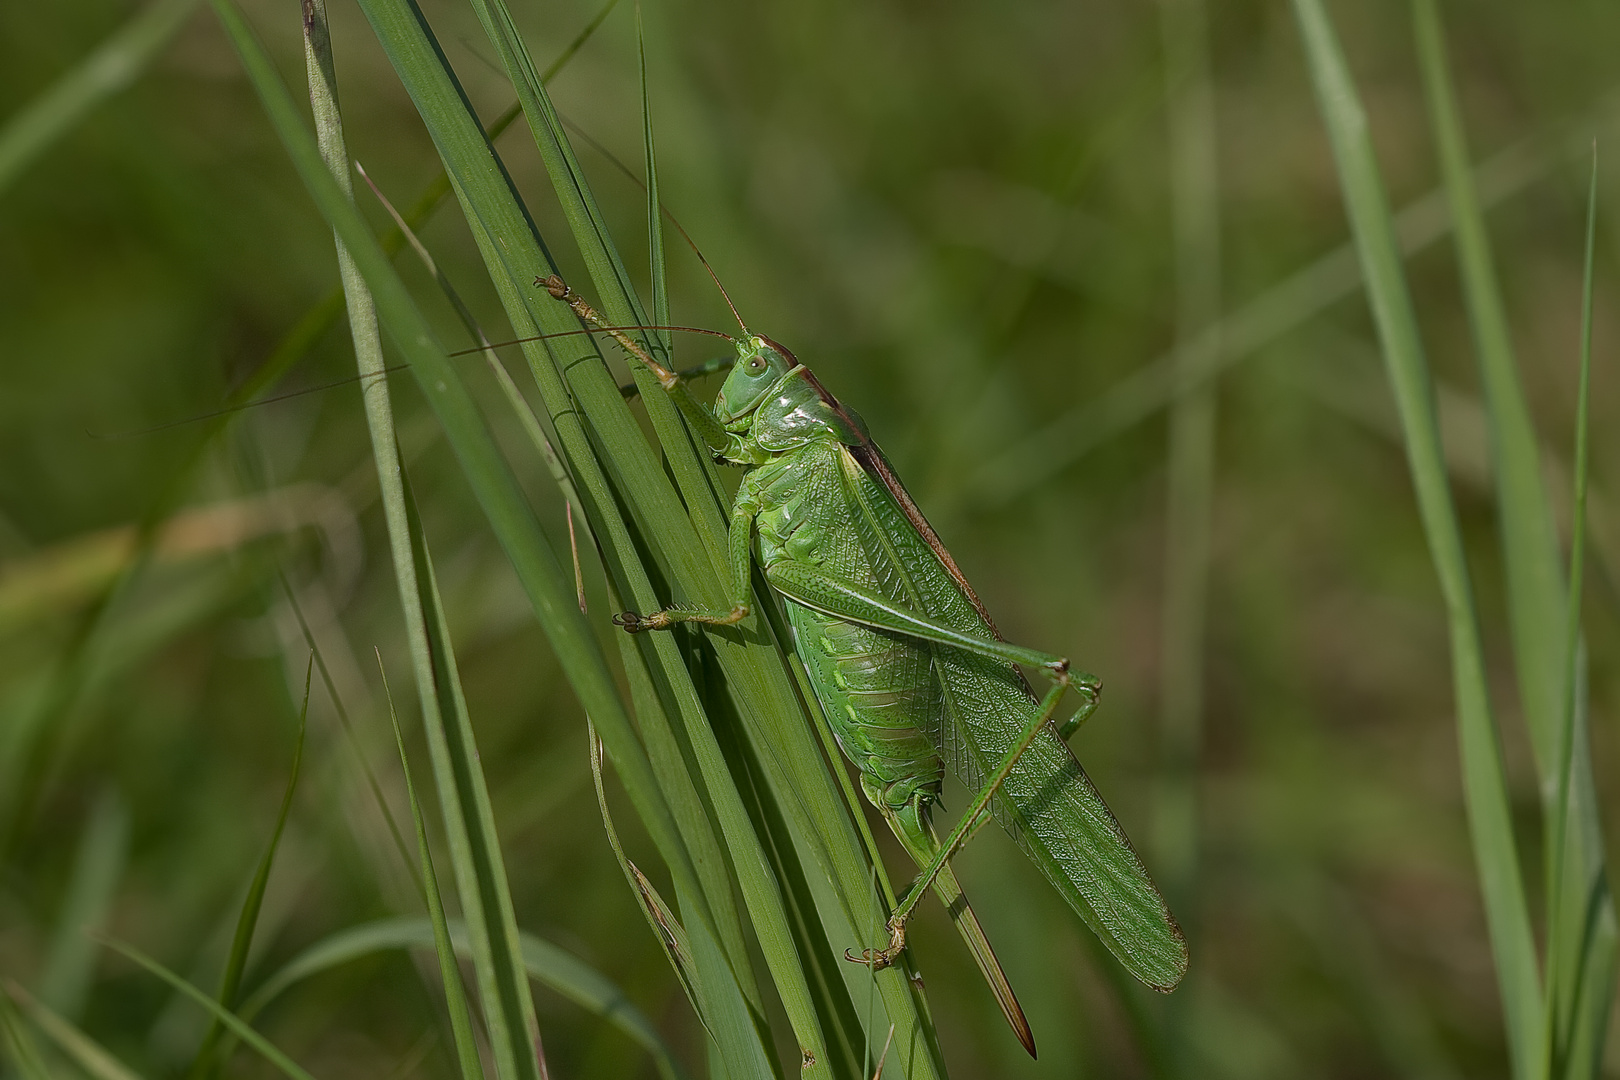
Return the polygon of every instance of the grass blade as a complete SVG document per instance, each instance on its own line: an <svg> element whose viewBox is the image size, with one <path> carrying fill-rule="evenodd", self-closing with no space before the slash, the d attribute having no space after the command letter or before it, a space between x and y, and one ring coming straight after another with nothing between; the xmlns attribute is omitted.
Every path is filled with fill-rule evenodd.
<svg viewBox="0 0 1620 1080"><path fill-rule="evenodd" d="M1167 457L1164 583L1159 681L1159 771L1154 793L1151 840L1166 898L1190 933L1197 933L1196 903L1200 856L1198 766L1203 742L1206 622L1215 486L1217 384L1214 379L1198 379L1191 350L1177 348L1179 393L1171 405ZM1175 326L1178 346L1185 346L1219 323L1221 312L1220 199L1214 85L1210 70L1207 17L1204 0L1162 0L1159 11L1166 81L1175 274ZM1166 1001L1159 1053L1171 1076L1191 1075L1189 1028L1197 991L1191 986Z"/></svg>
<svg viewBox="0 0 1620 1080"><path fill-rule="evenodd" d="M12 115L0 130L0 195L56 141L74 129L97 105L131 85L179 30L196 5L196 0L154 0L39 96Z"/></svg>
<svg viewBox="0 0 1620 1080"><path fill-rule="evenodd" d="M27 1080L52 1080L52 1075L37 1044L8 996L0 994L0 1036L18 1071Z"/></svg>
<svg viewBox="0 0 1620 1080"><path fill-rule="evenodd" d="M529 1080L543 1080L545 1069L539 1057L539 1034L528 984L521 971L515 916L488 795L463 694L435 576L409 483L403 488L422 610L430 649L438 707L422 711L436 721L428 735L461 907L469 929L485 1019L500 1075Z"/></svg>
<svg viewBox="0 0 1620 1080"><path fill-rule="evenodd" d="M88 934L103 927L126 860L129 846L129 814L118 793L109 789L94 803L78 849L66 899L39 984L39 999L62 1017L77 1018L82 1014L98 951Z"/></svg>
<svg viewBox="0 0 1620 1080"><path fill-rule="evenodd" d="M529 932L520 933L524 968L531 977L618 1028L652 1055L662 1075L678 1080L684 1075L651 1020L635 1006L617 984L564 949ZM304 949L256 989L240 1011L247 1020L289 988L321 972L387 950L413 948L437 948L438 936L432 919L404 915L365 923L339 931ZM450 920L445 926L456 956L471 957L471 949L464 923Z"/></svg>
<svg viewBox="0 0 1620 1080"><path fill-rule="evenodd" d="M315 1080L312 1076L235 1014L192 984L134 947L108 939L102 939L106 945L158 977L208 1011L215 1022L255 1049L290 1080Z"/></svg>
<svg viewBox="0 0 1620 1080"><path fill-rule="evenodd" d="M1549 1059L1566 1063L1571 1075L1588 1075L1601 1055L1617 947L1614 910L1605 885L1605 848L1581 697L1579 722L1574 719L1573 686L1584 677L1577 605L1579 571L1572 553L1568 600L1564 594L1556 521L1544 486L1542 457L1520 381L1489 242L1470 171L1464 128L1452 88L1439 9L1435 0L1414 0L1414 24L1422 73L1456 231L1457 255L1484 386L1517 679L1540 781L1548 888L1547 980ZM1579 474L1583 444L1577 442L1575 544L1584 547L1585 485ZM1584 319L1589 318L1595 208L1589 207ZM1589 361L1590 323L1583 321L1582 372ZM1578 1038L1585 1049L1574 1053L1570 1041Z"/></svg>
<svg viewBox="0 0 1620 1080"><path fill-rule="evenodd" d="M425 822L419 804L402 733L385 673L382 673L391 726L400 760L416 838L424 900L428 910L432 944L436 951L460 1069L463 1080L482 1080L484 1073L472 1024L471 1015L456 956L430 851ZM266 1001L293 979L280 984L273 978L254 995ZM297 967L296 959L282 973ZM315 951L313 947L302 955L308 956ZM380 652L377 659L381 670Z"/></svg>
<svg viewBox="0 0 1620 1080"><path fill-rule="evenodd" d="M1520 380L1489 241L1468 159L1464 132L1451 82L1436 0L1413 0L1414 27L1423 78L1452 220L1457 257L1490 420L1492 454L1509 598L1516 670L1524 709L1544 786L1553 787L1564 653L1560 636L1565 621L1557 533L1541 473L1537 441Z"/></svg>
<svg viewBox="0 0 1620 1080"><path fill-rule="evenodd" d="M701 1023L713 1036L702 986L696 971L688 936L656 890L625 853L607 803L603 778L602 744L594 728L587 720L590 765L599 809L610 848L620 866L644 916Z"/></svg>
<svg viewBox="0 0 1620 1080"><path fill-rule="evenodd" d="M1605 864L1590 868L1574 864L1584 853L1569 832L1578 811L1573 801L1584 756L1575 748L1587 745L1585 669L1580 616L1585 557L1589 459L1589 412L1594 266L1596 239L1598 163L1594 144L1588 199L1574 465L1573 513L1565 643L1566 660L1563 719L1558 736L1558 781L1553 809L1547 873L1548 967L1546 1075L1553 1077L1595 1076L1600 1069L1606 1021L1613 995L1615 930Z"/></svg>
<svg viewBox="0 0 1620 1080"><path fill-rule="evenodd" d="M1320 0L1294 0L1312 76L1332 147L1391 383L1399 409L1410 468L1425 532L1447 610L1466 810L1499 984L1515 1077L1530 1078L1542 1041L1541 984L1514 834L1498 732L1489 699L1482 646L1459 528L1450 496L1431 383L1385 195L1362 108L1335 33Z"/></svg>
<svg viewBox="0 0 1620 1080"><path fill-rule="evenodd" d="M237 1000L255 930L274 860L290 811L299 775L307 728L307 717L313 668L313 656L306 667L306 679L292 764L272 835L256 869L238 919L216 1000L223 1009L233 1006ZM211 1075L216 1065L216 1054L225 1029L218 1020L210 1023L188 1072L194 1077Z"/></svg>
<svg viewBox="0 0 1620 1080"><path fill-rule="evenodd" d="M7 980L3 988L41 1031L94 1080L140 1080L139 1075L127 1067L102 1046L57 1012L15 983Z"/></svg>
<svg viewBox="0 0 1620 1080"><path fill-rule="evenodd" d="M1162 776L1154 817L1154 838L1168 898L1185 921L1197 862L1196 799L1193 783L1202 735L1204 631L1214 477L1216 386L1210 381L1197 382L1185 361L1178 373L1184 384L1171 410L1168 458L1165 583L1160 689ZM1183 344L1216 323L1220 314L1220 233L1213 87L1208 69L1206 17L1202 0L1168 0L1162 5L1161 21L1170 98L1170 143L1176 261L1176 331Z"/></svg>

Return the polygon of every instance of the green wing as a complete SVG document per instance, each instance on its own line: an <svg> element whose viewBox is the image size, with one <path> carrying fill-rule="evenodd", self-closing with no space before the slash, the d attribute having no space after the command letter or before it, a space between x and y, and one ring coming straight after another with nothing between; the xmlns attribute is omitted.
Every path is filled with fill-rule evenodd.
<svg viewBox="0 0 1620 1080"><path fill-rule="evenodd" d="M1116 957L1141 981L1162 992L1172 989L1186 973L1188 957L1184 936L1119 824L1069 748L1050 724L1018 761L991 806L993 815ZM981 605L874 445L862 449L879 467L846 452L846 482L859 511L861 538L878 564L893 566L925 615L986 639L1000 638ZM951 771L970 789L979 789L1026 725L1037 701L1014 666L944 645L933 645L934 659L945 697L938 730L928 732Z"/></svg>

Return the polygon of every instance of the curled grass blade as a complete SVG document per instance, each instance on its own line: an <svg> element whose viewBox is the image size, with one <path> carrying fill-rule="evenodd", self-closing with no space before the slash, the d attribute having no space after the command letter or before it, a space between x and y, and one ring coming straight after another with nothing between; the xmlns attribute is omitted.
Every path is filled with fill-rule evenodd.
<svg viewBox="0 0 1620 1080"><path fill-rule="evenodd" d="M1465 803L1516 1077L1531 1078L1542 1041L1541 984L1511 816L1510 798L1486 680L1483 648L1459 528L1450 495L1431 382L1390 213L1363 110L1338 41L1321 0L1294 0L1294 7L1337 168L1389 376L1399 410L1418 506L1447 611Z"/></svg>

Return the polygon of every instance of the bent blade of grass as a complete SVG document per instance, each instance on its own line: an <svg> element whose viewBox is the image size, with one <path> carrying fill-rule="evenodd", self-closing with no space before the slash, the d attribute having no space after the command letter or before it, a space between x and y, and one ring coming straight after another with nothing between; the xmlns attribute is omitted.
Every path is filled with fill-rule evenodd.
<svg viewBox="0 0 1620 1080"><path fill-rule="evenodd" d="M40 1030L65 1054L94 1080L141 1080L140 1076L70 1021L14 982L6 980L4 989Z"/></svg>
<svg viewBox="0 0 1620 1080"><path fill-rule="evenodd" d="M1442 25L1436 0L1414 0L1414 21L1419 57L1456 232L1457 254L1484 385L1517 678L1540 781L1547 866L1547 982L1549 1058L1566 1062L1571 1075L1588 1075L1600 1052L1607 1023L1617 945L1613 904L1606 890L1606 858L1582 695L1570 696L1585 674L1578 634L1579 557L1572 553L1568 599L1564 596L1556 522L1544 484L1541 454L1519 378L1487 233L1469 168L1465 133L1449 73ZM1583 379L1590 360L1590 307L1595 203L1589 202L1581 359ZM1585 483L1579 458L1585 443L1577 441L1573 545L1584 551ZM1572 1043L1578 1039L1585 1049L1575 1053ZM1586 1073L1576 1062L1587 1058Z"/></svg>
<svg viewBox="0 0 1620 1080"><path fill-rule="evenodd" d="M1541 981L1512 824L1509 792L1486 681L1482 643L1458 524L1451 500L1435 410L1433 389L1365 116L1339 44L1321 0L1293 0L1309 66L1333 152L1392 388L1397 402L1421 518L1447 611L1465 803L1502 1001L1514 1074L1523 1080L1536 1075L1534 1065L1542 1043Z"/></svg>
<svg viewBox="0 0 1620 1080"><path fill-rule="evenodd" d="M14 113L0 130L0 195L53 144L77 127L100 103L130 86L182 27L198 0L156 0L128 21L79 63L33 100Z"/></svg>
<svg viewBox="0 0 1620 1080"><path fill-rule="evenodd" d="M1549 790L1556 785L1556 736L1561 709L1563 601L1556 526L1542 480L1537 441L1519 377L1488 236L1468 160L1465 134L1451 82L1436 0L1412 0L1419 61L1451 215L1457 260L1479 364L1490 426L1492 462L1497 487L1498 513L1506 571L1517 678L1542 783Z"/></svg>
<svg viewBox="0 0 1620 1080"><path fill-rule="evenodd" d="M218 1025L230 1031L256 1051L291 1080L315 1080L315 1078L235 1014L188 981L136 948L109 938L101 938L104 944L153 974L202 1007Z"/></svg>
<svg viewBox="0 0 1620 1080"><path fill-rule="evenodd" d="M679 922L645 876L628 857L622 845L607 802L603 777L603 747L594 726L587 720L588 751L596 799L610 848L636 898L640 909L702 1025L713 1035L708 1018L708 1009L703 1000L703 990L695 970L688 937Z"/></svg>
<svg viewBox="0 0 1620 1080"><path fill-rule="evenodd" d="M306 667L306 678L292 763L273 831L266 848L259 861L238 918L217 996L218 1003L225 1008L233 1006L237 1000L269 878L290 811L299 776L307 729L307 717L313 669L313 656ZM211 1022L196 1052L188 1072L191 1077L209 1076L215 1072L219 1064L217 1053L225 1029L216 1021Z"/></svg>

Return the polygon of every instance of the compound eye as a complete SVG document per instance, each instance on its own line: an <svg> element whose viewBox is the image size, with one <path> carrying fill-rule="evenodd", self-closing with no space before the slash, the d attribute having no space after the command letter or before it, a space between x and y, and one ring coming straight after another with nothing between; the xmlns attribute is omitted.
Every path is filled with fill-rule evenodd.
<svg viewBox="0 0 1620 1080"><path fill-rule="evenodd" d="M755 373L763 371L768 366L762 357L755 355L748 363L748 370Z"/></svg>

